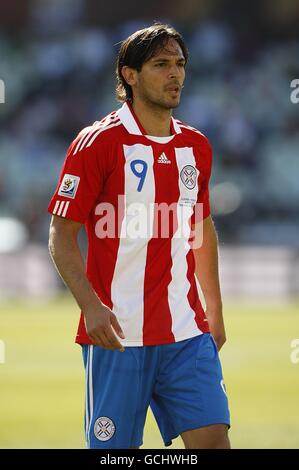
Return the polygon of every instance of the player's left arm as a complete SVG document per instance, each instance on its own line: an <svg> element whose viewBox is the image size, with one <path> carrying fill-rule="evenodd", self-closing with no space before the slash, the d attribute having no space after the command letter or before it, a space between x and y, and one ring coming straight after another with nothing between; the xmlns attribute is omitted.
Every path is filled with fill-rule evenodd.
<svg viewBox="0 0 299 470"><path fill-rule="evenodd" d="M219 277L218 258L218 241L217 234L210 214L202 222L192 226L195 236L201 238L202 242L200 247L193 248L195 263L195 272L202 290L206 304L206 315L209 323L210 331L215 340L219 351L226 340L226 336L222 308L222 301Z"/></svg>

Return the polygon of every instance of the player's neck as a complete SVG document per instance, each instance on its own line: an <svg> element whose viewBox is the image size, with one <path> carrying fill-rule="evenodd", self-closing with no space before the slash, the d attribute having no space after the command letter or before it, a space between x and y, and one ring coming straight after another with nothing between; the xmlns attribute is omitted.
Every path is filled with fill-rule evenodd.
<svg viewBox="0 0 299 470"><path fill-rule="evenodd" d="M136 97L132 103L132 107L134 112L147 135L163 137L170 136L171 134L171 119L172 109L163 109L160 107L145 103Z"/></svg>

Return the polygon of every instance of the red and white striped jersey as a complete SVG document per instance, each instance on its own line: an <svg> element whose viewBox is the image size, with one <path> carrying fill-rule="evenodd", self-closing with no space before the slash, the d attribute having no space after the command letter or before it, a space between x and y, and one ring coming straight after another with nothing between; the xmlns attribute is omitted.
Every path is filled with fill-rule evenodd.
<svg viewBox="0 0 299 470"><path fill-rule="evenodd" d="M194 205L200 202L203 208L202 219L210 214L208 184L211 172L212 151L207 138L197 130L171 117L172 136L166 137L147 136L128 102L118 110L80 132L68 149L57 188L48 207L50 213L85 224L88 238L87 276L98 296L116 315L126 338L120 342L125 346L157 345L181 341L209 331L208 322L200 302L195 277L195 264L193 252L190 245L190 228L194 215ZM82 311L75 342L93 344L86 332ZM165 214L161 208L173 207L173 211Z"/></svg>

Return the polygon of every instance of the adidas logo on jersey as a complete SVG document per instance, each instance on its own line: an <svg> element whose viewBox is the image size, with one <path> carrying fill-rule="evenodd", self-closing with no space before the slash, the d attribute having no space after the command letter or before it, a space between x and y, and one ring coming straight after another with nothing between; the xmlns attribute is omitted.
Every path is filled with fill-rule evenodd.
<svg viewBox="0 0 299 470"><path fill-rule="evenodd" d="M170 164L171 162L167 157L164 152L160 155L160 156L157 161L159 163L166 164Z"/></svg>

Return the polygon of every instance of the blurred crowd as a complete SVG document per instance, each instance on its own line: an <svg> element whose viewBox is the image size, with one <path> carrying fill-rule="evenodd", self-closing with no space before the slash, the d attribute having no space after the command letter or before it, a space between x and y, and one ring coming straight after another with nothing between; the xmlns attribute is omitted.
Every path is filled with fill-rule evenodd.
<svg viewBox="0 0 299 470"><path fill-rule="evenodd" d="M299 39L261 41L250 35L242 42L238 29L219 18L209 18L191 25L173 24L184 36L190 52L190 60L187 66L187 76L180 106L173 114L206 134L212 145L214 153L213 173L211 183L211 197L213 212L222 242L299 245L299 105L291 102L291 81L299 76ZM47 205L56 185L67 147L78 131L121 105L115 100L115 60L120 41L133 32L152 23L144 20L123 21L116 27L87 25L79 21L83 6L81 1L75 0L71 9L49 8L45 17L37 8L32 16L30 29L21 36L0 33L0 78L5 82L5 103L0 105L0 216L13 216L26 224L31 241L44 242L47 238L49 219Z"/></svg>

